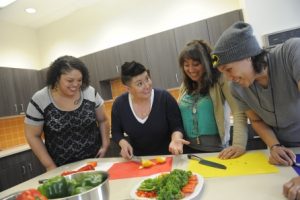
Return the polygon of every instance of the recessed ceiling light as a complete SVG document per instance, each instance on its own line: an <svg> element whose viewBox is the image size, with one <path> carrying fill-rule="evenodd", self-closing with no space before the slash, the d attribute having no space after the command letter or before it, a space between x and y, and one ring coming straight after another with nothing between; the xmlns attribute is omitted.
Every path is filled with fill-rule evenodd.
<svg viewBox="0 0 300 200"><path fill-rule="evenodd" d="M36 13L36 9L34 8L26 8L25 11L30 14L32 14Z"/></svg>
<svg viewBox="0 0 300 200"><path fill-rule="evenodd" d="M0 0L0 8L3 8L16 1L17 0Z"/></svg>

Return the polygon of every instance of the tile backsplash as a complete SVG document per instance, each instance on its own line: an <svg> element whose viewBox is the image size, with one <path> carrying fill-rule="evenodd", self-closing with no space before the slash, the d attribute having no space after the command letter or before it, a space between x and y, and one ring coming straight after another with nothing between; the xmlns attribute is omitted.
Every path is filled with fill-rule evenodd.
<svg viewBox="0 0 300 200"><path fill-rule="evenodd" d="M20 145L28 143L26 141L26 139L24 133L24 117L26 116L21 115L19 116L4 118L0 119L0 149L4 149Z"/></svg>

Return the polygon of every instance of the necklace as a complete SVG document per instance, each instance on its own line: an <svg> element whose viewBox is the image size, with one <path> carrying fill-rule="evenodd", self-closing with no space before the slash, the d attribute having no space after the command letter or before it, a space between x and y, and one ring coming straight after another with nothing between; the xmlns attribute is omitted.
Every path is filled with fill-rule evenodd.
<svg viewBox="0 0 300 200"><path fill-rule="evenodd" d="M81 99L81 91L80 94L79 98L74 100L74 105L78 105L80 103Z"/></svg>

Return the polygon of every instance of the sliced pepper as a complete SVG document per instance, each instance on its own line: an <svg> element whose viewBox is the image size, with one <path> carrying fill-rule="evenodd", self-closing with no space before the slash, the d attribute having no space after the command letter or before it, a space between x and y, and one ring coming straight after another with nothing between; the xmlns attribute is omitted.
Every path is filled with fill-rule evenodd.
<svg viewBox="0 0 300 200"><path fill-rule="evenodd" d="M56 176L46 181L45 183L38 187L38 190L49 199L56 198L60 198L68 196L68 185L66 180L65 177L61 176Z"/></svg>

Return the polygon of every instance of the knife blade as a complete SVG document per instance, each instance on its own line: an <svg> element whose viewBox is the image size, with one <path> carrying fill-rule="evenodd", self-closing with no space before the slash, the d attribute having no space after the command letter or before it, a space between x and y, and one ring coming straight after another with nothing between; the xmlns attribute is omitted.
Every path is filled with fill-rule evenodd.
<svg viewBox="0 0 300 200"><path fill-rule="evenodd" d="M139 163L142 163L142 158L138 156L134 156L134 154L131 158L131 162L132 161Z"/></svg>
<svg viewBox="0 0 300 200"><path fill-rule="evenodd" d="M228 168L225 165L218 163L212 161L206 160L198 156L191 154L189 154L187 155L189 159L196 160L197 160L199 164L201 164L212 167L220 169L222 169L226 170Z"/></svg>

